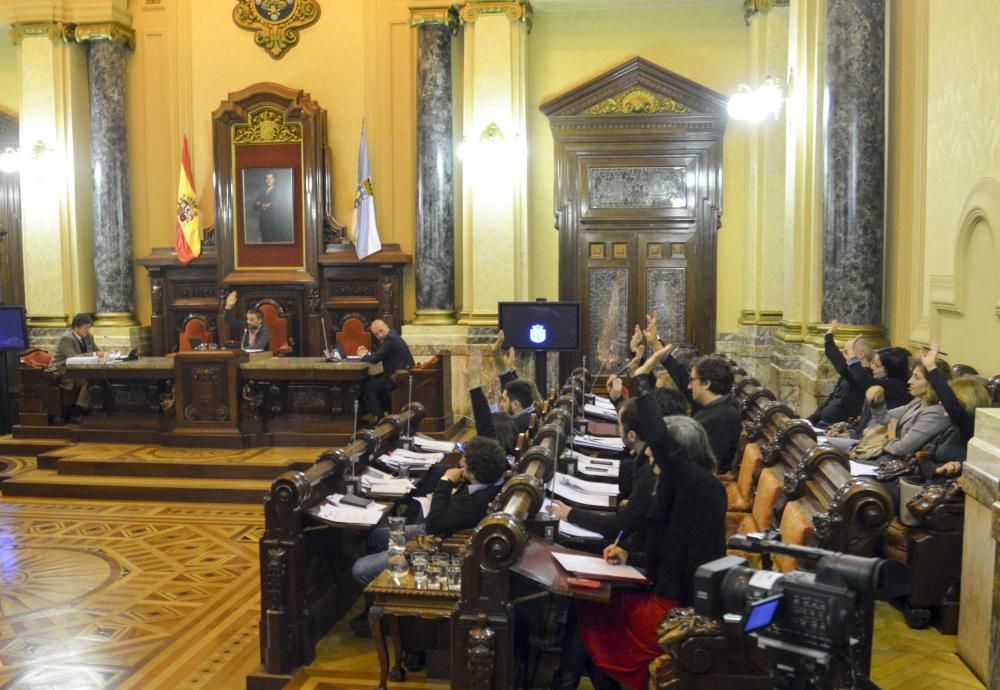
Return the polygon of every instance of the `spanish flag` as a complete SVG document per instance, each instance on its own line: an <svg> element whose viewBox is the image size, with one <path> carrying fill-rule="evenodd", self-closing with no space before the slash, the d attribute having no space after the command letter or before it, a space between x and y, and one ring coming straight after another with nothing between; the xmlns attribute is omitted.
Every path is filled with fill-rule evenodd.
<svg viewBox="0 0 1000 690"><path fill-rule="evenodd" d="M201 234L200 213L196 205L195 194L187 138L185 134L183 142L182 156L179 176L178 193L176 213L177 218L175 234L175 247L178 260L183 266L201 254Z"/></svg>

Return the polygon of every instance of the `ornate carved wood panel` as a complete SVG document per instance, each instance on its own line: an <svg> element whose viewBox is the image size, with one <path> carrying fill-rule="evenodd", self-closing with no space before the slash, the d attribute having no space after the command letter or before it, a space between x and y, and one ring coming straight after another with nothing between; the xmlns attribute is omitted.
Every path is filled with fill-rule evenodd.
<svg viewBox="0 0 1000 690"><path fill-rule="evenodd" d="M665 340L694 344L705 353L715 349L716 269L716 234L721 214L722 141L726 121L724 96L638 57L541 106L549 118L555 141L556 227L560 234L560 299L582 301L584 347L591 371L612 370L626 362L628 329L655 309L659 318L659 333ZM576 366L576 355L567 357L564 366Z"/></svg>

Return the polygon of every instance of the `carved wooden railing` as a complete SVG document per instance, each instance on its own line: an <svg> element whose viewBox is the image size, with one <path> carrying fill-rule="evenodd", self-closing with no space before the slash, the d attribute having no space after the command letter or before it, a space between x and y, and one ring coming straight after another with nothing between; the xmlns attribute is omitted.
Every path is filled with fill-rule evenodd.
<svg viewBox="0 0 1000 690"><path fill-rule="evenodd" d="M342 448L322 453L315 464L307 470L285 472L274 481L265 500L265 531L260 543L261 608L260 631L261 658L267 673L285 675L315 658L315 645L358 596L360 589L351 578L350 569L353 562L344 530L326 529L309 514L309 510L331 493L344 491L344 476L354 457L360 469L383 448L396 439L408 423L415 429L423 417L424 409L420 403L412 403L400 414L387 416L373 429L359 430L355 441Z"/></svg>
<svg viewBox="0 0 1000 690"><path fill-rule="evenodd" d="M452 687L503 690L511 688L514 681L513 613L510 602L511 588L509 569L518 562L527 543L529 533L553 529L553 524L541 524L535 519L544 499L544 484L551 479L570 430L570 411L576 402L563 395L546 415L530 447L519 457L517 474L508 480L491 506L492 512L479 523L471 540L462 575L462 594L451 629Z"/></svg>
<svg viewBox="0 0 1000 690"><path fill-rule="evenodd" d="M842 452L830 446L818 444L816 434L806 420L800 419L788 405L775 400L773 394L749 378L738 384L734 392L741 411L745 431L750 442L759 443L763 457L762 468L771 467L783 477L784 499L775 506L775 525L780 521L781 512L788 501L799 500L811 517L818 547L860 555L869 555L882 532L891 522L894 512L892 500L887 491L871 477L852 477L848 460Z"/></svg>

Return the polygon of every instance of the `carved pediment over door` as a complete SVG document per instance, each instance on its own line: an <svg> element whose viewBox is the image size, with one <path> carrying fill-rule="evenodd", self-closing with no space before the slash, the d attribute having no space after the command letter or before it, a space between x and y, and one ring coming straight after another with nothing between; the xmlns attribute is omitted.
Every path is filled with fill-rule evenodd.
<svg viewBox="0 0 1000 690"><path fill-rule="evenodd" d="M542 104L540 110L548 116L555 141L556 226L560 233L560 299L582 301L585 355L593 372L615 370L626 360L629 328L654 310L659 314L662 338L696 345L703 353L715 350L716 266L716 234L721 218L722 141L727 119L725 96L638 56Z"/></svg>

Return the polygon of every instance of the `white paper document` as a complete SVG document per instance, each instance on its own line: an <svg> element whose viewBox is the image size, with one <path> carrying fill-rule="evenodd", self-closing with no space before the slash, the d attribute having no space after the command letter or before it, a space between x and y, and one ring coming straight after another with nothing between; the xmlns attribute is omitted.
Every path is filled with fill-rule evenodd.
<svg viewBox="0 0 1000 690"><path fill-rule="evenodd" d="M362 477L361 482L363 488L371 493L378 494L398 496L403 496L412 491L415 487L412 481L408 479L403 479L391 478L387 479L365 473Z"/></svg>
<svg viewBox="0 0 1000 690"><path fill-rule="evenodd" d="M414 497L414 500L420 505L423 516L425 517L429 514L431 506L432 500L432 496L428 495L429 496L424 496Z"/></svg>
<svg viewBox="0 0 1000 690"><path fill-rule="evenodd" d="M97 365L100 361L97 355L87 354L82 354L69 357L65 360L67 365Z"/></svg>
<svg viewBox="0 0 1000 690"><path fill-rule="evenodd" d="M584 410L585 414L601 420L613 422L617 420L617 412L613 409L609 409L598 405L584 404Z"/></svg>
<svg viewBox="0 0 1000 690"><path fill-rule="evenodd" d="M861 463L850 460L850 471L853 476L874 476L877 474L878 466Z"/></svg>
<svg viewBox="0 0 1000 690"><path fill-rule="evenodd" d="M557 484L561 483L588 494L608 496L617 496L618 492L618 485L599 482L593 482L581 479L562 473L555 473L555 480Z"/></svg>
<svg viewBox="0 0 1000 690"><path fill-rule="evenodd" d="M581 539L603 539L604 537L600 533L585 529L565 520L560 520L558 529L560 534ZM551 503L550 499L547 498L543 500L542 511L548 510Z"/></svg>
<svg viewBox="0 0 1000 690"><path fill-rule="evenodd" d="M374 503L366 508L340 504L343 494L330 494L325 501L319 505L318 516L325 520L348 524L369 525L374 526L380 521L384 511L390 506Z"/></svg>
<svg viewBox="0 0 1000 690"><path fill-rule="evenodd" d="M615 410L615 406L613 402L607 397L599 396L595 396L594 400L594 404L598 406L602 407L606 409Z"/></svg>
<svg viewBox="0 0 1000 690"><path fill-rule="evenodd" d="M620 437L608 437L594 436L585 434L574 437L573 442L574 446L606 451L613 452L619 452L624 450L624 444Z"/></svg>
<svg viewBox="0 0 1000 690"><path fill-rule="evenodd" d="M601 508L611 508L611 497L607 495L588 493L577 488L569 484L554 479L549 483L549 487L552 493L575 504L586 506Z"/></svg>
<svg viewBox="0 0 1000 690"><path fill-rule="evenodd" d="M414 439L414 444L425 451L429 451L445 453L449 453L455 451L455 443L444 441L440 441L421 435L417 435Z"/></svg>
<svg viewBox="0 0 1000 690"><path fill-rule="evenodd" d="M380 457L383 463L392 468L397 468L404 465L412 469L426 469L440 462L444 457L444 453L438 452L427 453L402 449L397 449Z"/></svg>
<svg viewBox="0 0 1000 690"><path fill-rule="evenodd" d="M553 557L566 570L580 576L601 580L637 581L642 582L648 581L646 576L632 566L624 565L613 565L608 563L601 557L582 556L562 553L553 553Z"/></svg>

